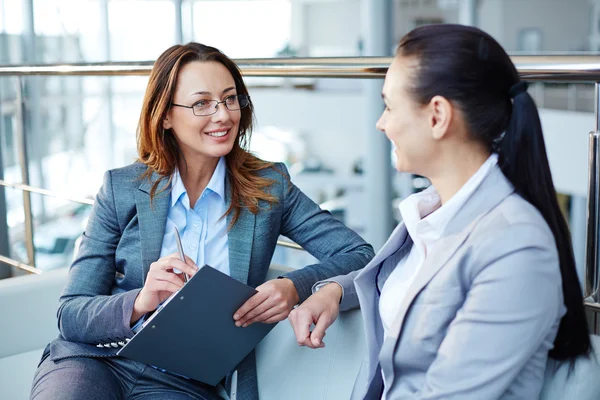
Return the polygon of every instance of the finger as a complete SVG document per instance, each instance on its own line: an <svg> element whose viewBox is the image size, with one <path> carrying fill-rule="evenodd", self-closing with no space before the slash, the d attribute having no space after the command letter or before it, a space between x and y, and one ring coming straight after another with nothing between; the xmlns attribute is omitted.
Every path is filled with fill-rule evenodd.
<svg viewBox="0 0 600 400"><path fill-rule="evenodd" d="M300 346L308 347L312 349L324 348L326 346L324 341L322 340L321 339L320 345L315 345L312 341L310 337L309 337L305 339L305 341L301 344L299 343ZM325 333L324 336L326 335Z"/></svg>
<svg viewBox="0 0 600 400"><path fill-rule="evenodd" d="M245 302L234 314L234 320L239 320L244 317L247 313L255 308L262 303L268 298L268 294L264 292L258 292Z"/></svg>
<svg viewBox="0 0 600 400"><path fill-rule="evenodd" d="M251 320L260 321L266 318L261 318L262 315L272 309L275 308L272 313L268 315L270 317L271 315L282 311L281 309L277 308L278 304L270 298L268 298L255 308L251 310L245 315L239 319L236 323L237 326L242 326L246 324L249 324Z"/></svg>
<svg viewBox="0 0 600 400"><path fill-rule="evenodd" d="M330 317L324 314L321 314L311 334L311 340L314 346L320 346L325 335L326 330L331 324Z"/></svg>
<svg viewBox="0 0 600 400"><path fill-rule="evenodd" d="M258 322L263 322L269 318L277 314L282 313L286 314L284 318L288 316L285 309L282 310L278 303L266 305L271 302L266 301L251 312L246 315L246 321L242 323L242 326L245 327L253 323ZM248 317L252 313L256 313L256 315L252 317Z"/></svg>
<svg viewBox="0 0 600 400"><path fill-rule="evenodd" d="M149 272L146 282L153 280L165 280L177 285L180 289L185 283L185 281L182 274L178 274L173 272L162 270L161 269Z"/></svg>
<svg viewBox="0 0 600 400"><path fill-rule="evenodd" d="M172 294L173 293L177 292L180 288L180 286L168 281L162 280L158 281L158 280L150 283L149 288L152 292L160 293L161 292L168 292Z"/></svg>
<svg viewBox="0 0 600 400"><path fill-rule="evenodd" d="M315 345L315 344L312 340L312 338L308 338L307 340L308 344L307 343L306 347L310 347L312 349L324 348L325 347L325 343L322 338L319 345ZM327 334L325 333L324 332L323 337Z"/></svg>
<svg viewBox="0 0 600 400"><path fill-rule="evenodd" d="M183 282L181 279L181 277L173 273L160 270L153 272L150 278L150 283L155 282L160 282L162 281L169 282L176 286L178 291L183 286Z"/></svg>
<svg viewBox="0 0 600 400"><path fill-rule="evenodd" d="M321 341L321 345L317 346L316 347L309 337L301 344L301 346L308 347L312 349L316 349L325 347L325 343Z"/></svg>
<svg viewBox="0 0 600 400"><path fill-rule="evenodd" d="M191 266L197 269L199 269L199 267L197 265L190 257L186 256L185 257L186 263Z"/></svg>
<svg viewBox="0 0 600 400"><path fill-rule="evenodd" d="M297 342L301 347L308 340L310 343L310 328L312 324L312 318L308 311L301 308L294 310L290 317L290 322L295 333Z"/></svg>
<svg viewBox="0 0 600 400"><path fill-rule="evenodd" d="M178 258L170 258L167 262L167 270L177 269L177 270L182 272L185 273L191 277L192 276L197 272L197 267L194 266L184 262Z"/></svg>

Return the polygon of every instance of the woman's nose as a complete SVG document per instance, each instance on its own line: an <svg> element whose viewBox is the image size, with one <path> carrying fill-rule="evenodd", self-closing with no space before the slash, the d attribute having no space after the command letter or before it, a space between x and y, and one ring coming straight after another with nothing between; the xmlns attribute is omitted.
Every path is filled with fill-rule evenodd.
<svg viewBox="0 0 600 400"><path fill-rule="evenodd" d="M214 121L225 121L230 119L230 112L224 104L217 104L216 106L217 110L212 116Z"/></svg>

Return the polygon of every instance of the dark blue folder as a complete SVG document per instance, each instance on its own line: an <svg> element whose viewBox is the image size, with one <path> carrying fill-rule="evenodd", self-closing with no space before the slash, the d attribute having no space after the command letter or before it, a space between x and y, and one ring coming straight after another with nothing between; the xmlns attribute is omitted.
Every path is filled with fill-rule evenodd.
<svg viewBox="0 0 600 400"><path fill-rule="evenodd" d="M248 354L254 349L276 324L255 323L245 328L234 326L233 314L247 300L257 292L252 288L209 266L205 265L173 296L156 312L151 316L140 331L119 351L118 355L142 362L210 385L215 386Z"/></svg>

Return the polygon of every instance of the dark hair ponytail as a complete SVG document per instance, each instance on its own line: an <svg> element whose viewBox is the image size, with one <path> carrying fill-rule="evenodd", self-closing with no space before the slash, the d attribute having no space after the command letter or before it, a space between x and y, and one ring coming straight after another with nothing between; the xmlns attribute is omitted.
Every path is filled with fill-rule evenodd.
<svg viewBox="0 0 600 400"><path fill-rule="evenodd" d="M525 82L521 82L516 68L500 44L490 36L477 28L447 24L422 26L407 34L401 41L397 52L399 56L416 58L419 63L412 80L411 95L422 104L427 104L433 96L440 95L453 102L463 113L471 132L490 149L499 153L499 164L504 174L515 187L516 192L538 209L553 233L558 251L564 301L567 311L561 321L550 357L559 360L573 360L576 356L589 354L591 347L580 284L577 276L569 229L559 207L548 161L537 107L529 94Z"/></svg>
<svg viewBox="0 0 600 400"><path fill-rule="evenodd" d="M534 101L528 92L524 91L514 96L511 117L503 139L498 147L501 168L504 174L511 182L519 194L538 209L554 234L559 256L564 301L567 311L561 321L553 348L548 355L559 361L590 353L591 346L583 304L581 287L577 276L570 234L567 224L559 207L548 161L538 111Z"/></svg>

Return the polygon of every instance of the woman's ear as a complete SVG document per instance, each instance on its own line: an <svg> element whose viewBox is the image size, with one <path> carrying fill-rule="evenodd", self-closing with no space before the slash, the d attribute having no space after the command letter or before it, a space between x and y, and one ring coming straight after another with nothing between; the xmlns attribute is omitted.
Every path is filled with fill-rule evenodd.
<svg viewBox="0 0 600 400"><path fill-rule="evenodd" d="M441 96L434 96L429 103L430 111L430 127L432 132L432 136L435 140L439 140L445 137L449 130L453 119L453 108L451 103L445 98Z"/></svg>
<svg viewBox="0 0 600 400"><path fill-rule="evenodd" d="M172 128L172 126L168 117L164 117L166 118L163 121L163 129L167 130Z"/></svg>

